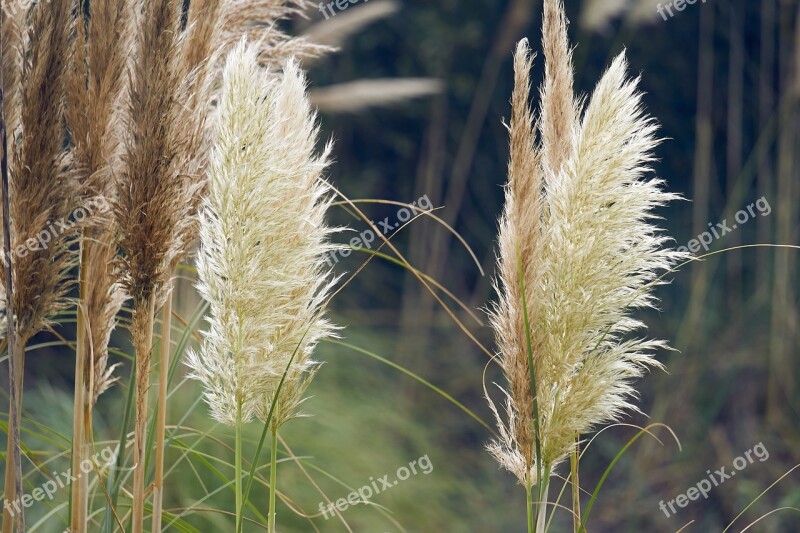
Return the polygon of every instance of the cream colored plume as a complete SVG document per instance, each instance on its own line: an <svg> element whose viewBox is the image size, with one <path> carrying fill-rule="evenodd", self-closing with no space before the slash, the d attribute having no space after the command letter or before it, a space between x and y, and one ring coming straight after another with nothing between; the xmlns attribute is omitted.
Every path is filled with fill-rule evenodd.
<svg viewBox="0 0 800 533"><path fill-rule="evenodd" d="M233 50L225 66L213 150L210 158L208 196L201 211L201 244L197 261L200 294L210 303L210 325L201 350L187 355L193 377L205 384L205 396L214 418L226 424L236 424L237 406L241 405L241 422L266 418L283 371L290 367L276 405L271 427L276 428L297 414L306 387L318 365L310 358L318 340L333 335L335 328L323 317L324 303L332 283L325 267L324 256L332 247L327 240L332 231L325 223L328 188L322 178L330 147L321 155L315 155L318 126L305 91L305 78L294 60L285 64L281 78L258 66L258 50L242 42Z"/></svg>
<svg viewBox="0 0 800 533"><path fill-rule="evenodd" d="M655 123L644 115L638 81L628 79L624 53L617 57L600 81L579 119L572 123L571 59L564 43L544 43L547 65L538 142L534 141L534 121L528 104L530 60L526 41L519 43L515 58L516 84L512 101L511 158L505 208L500 227L499 276L499 301L491 312L499 349L498 359L508 380L504 417L495 408L501 435L488 449L521 483L536 482L533 395L530 378L520 276L525 288L536 380L543 472L548 472L572 451L576 435L586 434L601 424L616 420L626 411L635 410L633 380L658 363L652 353L666 343L636 336L645 325L631 316L636 309L654 306L651 288L659 283L658 275L686 256L666 248L669 240L654 223L653 209L679 197L663 191L663 182L648 176L657 142ZM545 18L544 39L567 36L564 15ZM547 0L546 7L564 11L561 1ZM557 114L547 109L563 109Z"/></svg>

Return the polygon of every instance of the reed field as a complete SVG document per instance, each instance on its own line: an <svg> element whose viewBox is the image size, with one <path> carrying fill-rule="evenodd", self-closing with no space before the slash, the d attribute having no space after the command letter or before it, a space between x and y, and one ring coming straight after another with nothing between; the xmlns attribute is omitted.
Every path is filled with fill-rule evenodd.
<svg viewBox="0 0 800 533"><path fill-rule="evenodd" d="M0 0L0 271L0 428L3 432L2 533L318 532L411 533L800 532L800 22L799 0L334 0Z"/></svg>

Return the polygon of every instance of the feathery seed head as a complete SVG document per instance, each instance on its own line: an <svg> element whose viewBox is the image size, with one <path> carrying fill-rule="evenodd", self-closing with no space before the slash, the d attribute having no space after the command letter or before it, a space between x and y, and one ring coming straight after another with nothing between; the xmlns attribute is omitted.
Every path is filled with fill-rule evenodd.
<svg viewBox="0 0 800 533"><path fill-rule="evenodd" d="M68 220L78 205L77 184L63 149L64 96L66 80L66 62L70 33L70 22L74 6L73 1L36 3L27 15L30 19L27 35L16 41L14 53L23 58L23 69L17 71L18 93L9 105L19 107L10 114L17 122L16 131L9 131L9 152L13 160L9 174L12 258L14 281L14 308L17 315L17 330L22 344L43 327L54 313L66 305L65 297L69 284L69 271L75 260L70 248L76 235L76 226L58 234L47 246L31 246L53 224ZM4 75L8 66L4 57Z"/></svg>
<svg viewBox="0 0 800 533"><path fill-rule="evenodd" d="M632 381L658 362L653 357L653 350L666 347L664 342L635 337L645 325L630 316L633 310L656 304L650 290L659 283L658 274L687 256L665 248L669 240L655 224L653 210L679 197L663 191L663 181L648 177L657 141L655 123L644 115L637 80L627 80L625 55L618 56L600 81L580 119L571 88L571 60L566 41L566 21L560 0L545 0L544 48L549 62L542 91L542 110L539 143L534 140L533 121L528 104L530 62L526 42L519 43L515 59L516 81L512 103L511 156L505 209L500 223L498 301L491 313L499 350L498 358L508 381L503 418L492 404L500 429L500 438L487 447L500 463L521 481L536 480L533 401L520 280L521 264L531 334L540 427L541 464L554 467L573 449L575 438L634 409Z"/></svg>
<svg viewBox="0 0 800 533"><path fill-rule="evenodd" d="M134 302L134 308L141 309L151 297L160 302L168 292L172 270L177 258L183 254L185 246L184 236L193 223L192 211L195 195L200 186L182 169L180 155L184 150L190 133L178 120L182 112L181 72L179 68L179 52L182 38L179 32L179 8L171 0L157 0L144 3L143 13L138 18L136 60L131 71L128 130L123 141L123 165L114 208L115 219L120 232L119 245L122 254L120 259L123 285Z"/></svg>
<svg viewBox="0 0 800 533"><path fill-rule="evenodd" d="M72 161L84 198L94 200L98 198L113 199L116 195L116 177L120 172L120 141L126 121L118 120L127 94L126 58L132 42L133 7L130 0L95 0L90 3L88 20L79 12L76 22L76 37L72 45L72 62L68 78L66 119L72 138ZM113 366L108 367L108 346L111 334L116 324L116 317L125 299L117 270L115 241L116 233L115 221L110 213L92 213L91 221L83 230L82 269L86 269L85 279L92 280L82 288L84 312L88 326L88 344L92 358L85 366L89 400L93 402L114 383Z"/></svg>
<svg viewBox="0 0 800 533"><path fill-rule="evenodd" d="M205 384L205 396L214 418L229 425L236 422L237 406L241 406L242 420L266 419L274 393L285 370L289 369L275 408L272 426L276 428L295 415L304 392L318 365L310 358L318 340L334 335L335 327L324 318L324 302L333 283L325 269L324 255L333 248L327 239L333 230L325 225L328 189L321 176L328 162L329 145L321 156L314 155L318 131L316 117L305 94L305 78L295 62L286 63L279 78L258 66L258 49L243 42L232 51L224 70L214 144L209 167L208 195L201 212L200 248L197 261L200 294L210 303L209 327L201 350L187 355L193 377Z"/></svg>

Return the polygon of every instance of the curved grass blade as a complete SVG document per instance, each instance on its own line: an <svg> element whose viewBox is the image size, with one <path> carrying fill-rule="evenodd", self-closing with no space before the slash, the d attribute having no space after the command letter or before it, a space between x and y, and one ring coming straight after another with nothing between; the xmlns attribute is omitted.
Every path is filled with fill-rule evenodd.
<svg viewBox="0 0 800 533"><path fill-rule="evenodd" d="M579 529L579 533L586 533L586 524L591 511L604 484L610 473L613 468L631 446L642 436L649 433L649 429L660 424L654 424L646 427L641 430L625 444L621 450L616 455L604 472L597 484L587 505L586 511L583 515Z"/></svg>
<svg viewBox="0 0 800 533"><path fill-rule="evenodd" d="M768 487L763 491L742 510L727 526L721 533L726 533L739 518L743 515L763 496L776 485L779 483L796 469L800 468L800 464L793 467L781 476Z"/></svg>
<svg viewBox="0 0 800 533"><path fill-rule="evenodd" d="M325 339L324 342L345 347L381 362L403 373L429 388L453 404L489 431L495 436L497 435L494 429L479 416L449 394L420 376L405 368L400 365L367 350L340 340L330 339Z"/></svg>
<svg viewBox="0 0 800 533"><path fill-rule="evenodd" d="M417 209L417 207L404 202L376 199L356 199L348 201L355 204L360 203L374 203L388 205L403 206L414 211L419 211L421 216L428 216L448 230L463 246L470 255L473 261L478 268L481 276L485 276L485 273L480 262L472 249L463 237L451 226L441 218L433 214L433 209L429 210ZM343 206L347 204L341 202L335 202L331 205L338 205Z"/></svg>

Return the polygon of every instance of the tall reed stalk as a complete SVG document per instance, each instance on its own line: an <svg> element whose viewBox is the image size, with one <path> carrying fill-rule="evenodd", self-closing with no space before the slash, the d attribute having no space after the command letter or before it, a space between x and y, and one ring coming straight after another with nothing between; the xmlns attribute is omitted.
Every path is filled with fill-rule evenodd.
<svg viewBox="0 0 800 533"><path fill-rule="evenodd" d="M116 381L113 374L116 365L108 365L108 343L116 322L116 316L125 298L112 267L116 251L113 245L115 229L107 209L116 192L115 176L119 169L119 148L123 122L119 118L126 92L125 55L131 42L130 20L132 15L129 0L95 0L87 6L84 0L75 25L75 38L72 45L68 81L66 117L73 144L71 151L72 164L81 186L81 196L87 204L94 207L91 223L82 230L81 243L75 376L72 469L77 472L81 463L89 458L93 440L93 411L99 396ZM89 475L84 475L72 486L71 503L71 530L76 533L87 532ZM82 15L88 11L88 19Z"/></svg>
<svg viewBox="0 0 800 533"><path fill-rule="evenodd" d="M4 69L0 68L0 151L0 179L2 179L2 211L4 283L4 293L6 308L6 338L9 356L9 410L7 432L8 437L6 450L5 493L5 502L13 501L17 494L22 494L22 474L20 450L20 414L21 406L20 397L21 391L20 368L18 368L18 360L11 355L16 353L16 339L15 310L13 306L13 281L12 266L9 260L11 256L11 229L9 201L8 143L5 112ZM15 531L24 533L24 515L12 516L6 503L3 507L3 532L10 532L16 524ZM0 67L4 63L5 50L2 33L0 31Z"/></svg>
<svg viewBox="0 0 800 533"><path fill-rule="evenodd" d="M120 262L121 282L132 301L133 315L131 331L135 352L134 483L132 493L132 526L134 533L143 532L145 489L146 423L148 416L148 399L155 313L169 294L173 265L184 249L183 237L192 225L192 205L198 188L193 180L182 172L179 155L181 147L187 142L187 134L178 122L182 112L181 103L185 99L181 92L182 77L178 68L180 37L180 6L168 0L158 0L145 3L141 14L137 17L135 62L130 70L129 131L123 141L123 166L117 198L114 204L114 218L119 231L118 244L121 253Z"/></svg>
<svg viewBox="0 0 800 533"><path fill-rule="evenodd" d="M67 221L77 206L77 188L63 151L65 74L73 1L35 3L29 9L19 6L8 13L3 8L1 55L5 146L3 152L5 189L4 205L6 283L9 327L10 409L8 455L12 459L6 462L5 500L12 502L22 494L22 473L20 453L20 415L22 404L25 348L29 339L47 325L51 317L66 306L65 295L69 288L69 270L76 258L71 249L76 233L73 229L55 233L50 225L58 221ZM4 506L3 533L24 531L24 508L10 517L8 506Z"/></svg>
<svg viewBox="0 0 800 533"><path fill-rule="evenodd" d="M258 418L272 434L269 529L275 531L277 431L287 421L296 415L306 389L318 366L310 357L318 341L334 334L335 329L324 317L324 303L333 282L325 271L324 254L333 248L326 240L332 230L325 225L328 186L322 179L330 147L320 156L314 156L318 127L305 92L305 78L294 61L285 63L281 77L258 67L258 48L241 43L233 50L225 66L209 170L208 195L201 210L200 247L197 262L200 294L210 303L210 327L201 350L188 352L187 361L192 377L203 383L212 418L235 428L236 531L241 531L246 500L242 490L242 426Z"/></svg>
<svg viewBox="0 0 800 533"><path fill-rule="evenodd" d="M152 533L161 532L163 505L164 469L165 440L166 434L167 404L171 347L172 301L172 293L167 296L162 312L162 323L159 368L159 378L155 448L155 471L153 485L153 514Z"/></svg>
<svg viewBox="0 0 800 533"><path fill-rule="evenodd" d="M622 53L603 76L585 108L581 110L572 90L572 58L562 0L544 1L543 46L546 61L538 122L529 106L531 55L526 41L520 41L515 54L515 85L512 101L509 174L505 208L500 224L498 301L490 313L499 348L498 360L508 382L505 397L505 417L489 399L501 436L488 446L490 453L526 487L529 531L545 532L549 479L560 463L577 450L576 436L588 433L598 425L619 419L627 410L635 410L629 399L636 394L631 382L651 367L660 365L651 354L665 342L633 338L631 333L645 326L630 316L634 309L652 306L655 301L649 290L658 283L658 272L684 256L663 247L668 240L652 222L654 209L677 197L662 190L663 182L647 177L657 141L654 122L644 115L636 81L626 80L627 63Z"/></svg>

